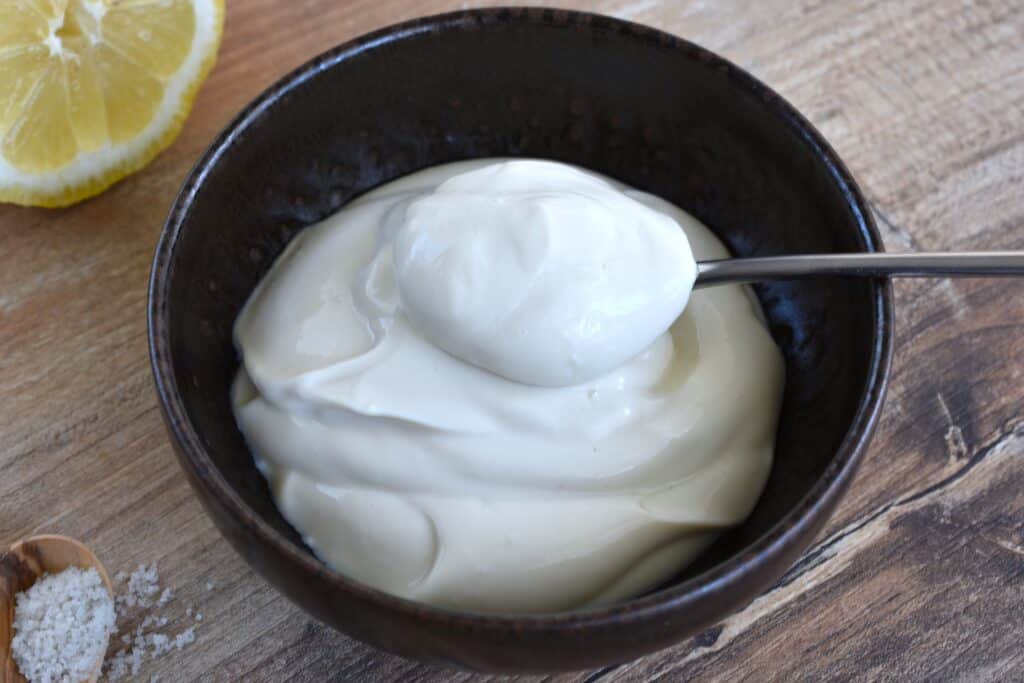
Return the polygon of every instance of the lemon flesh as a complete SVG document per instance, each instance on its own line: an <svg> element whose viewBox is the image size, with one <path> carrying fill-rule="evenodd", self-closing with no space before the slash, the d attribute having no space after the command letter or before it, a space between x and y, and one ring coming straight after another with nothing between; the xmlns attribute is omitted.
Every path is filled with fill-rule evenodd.
<svg viewBox="0 0 1024 683"><path fill-rule="evenodd" d="M212 65L220 39L223 19L223 0L0 0L0 201L47 206L66 205L93 195L146 164L176 137L191 106L195 92Z"/></svg>

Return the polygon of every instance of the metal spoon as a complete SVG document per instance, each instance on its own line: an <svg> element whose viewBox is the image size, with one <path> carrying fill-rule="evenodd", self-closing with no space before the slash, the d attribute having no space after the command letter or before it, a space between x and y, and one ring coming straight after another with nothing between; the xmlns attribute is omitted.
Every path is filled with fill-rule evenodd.
<svg viewBox="0 0 1024 683"><path fill-rule="evenodd" d="M726 283L750 283L760 281L853 276L862 277L983 277L1024 276L1024 252L1001 252L889 253L823 254L713 260L699 262L695 288Z"/></svg>

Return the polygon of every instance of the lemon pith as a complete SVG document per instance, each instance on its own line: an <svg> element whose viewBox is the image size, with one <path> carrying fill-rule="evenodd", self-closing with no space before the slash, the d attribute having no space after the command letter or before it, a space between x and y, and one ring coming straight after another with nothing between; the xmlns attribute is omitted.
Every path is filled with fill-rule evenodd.
<svg viewBox="0 0 1024 683"><path fill-rule="evenodd" d="M214 62L223 24L223 0L0 0L0 201L39 206L64 206L98 193L147 163L176 138L190 109L195 93Z"/></svg>

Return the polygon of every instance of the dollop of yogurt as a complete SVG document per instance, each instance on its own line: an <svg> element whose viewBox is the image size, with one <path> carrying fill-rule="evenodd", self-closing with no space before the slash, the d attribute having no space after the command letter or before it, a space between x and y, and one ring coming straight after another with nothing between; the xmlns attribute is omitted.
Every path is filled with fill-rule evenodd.
<svg viewBox="0 0 1024 683"><path fill-rule="evenodd" d="M667 329L683 310L696 277L696 265L684 232L672 218L637 201L602 179L563 164L526 160L487 165L449 178L431 192L405 205L389 250L381 250L385 258L391 258L403 309L413 325L434 344L463 360L517 382L545 386L568 386L597 378L637 355Z"/></svg>
<svg viewBox="0 0 1024 683"><path fill-rule="evenodd" d="M399 596L445 607L481 612L536 613L607 603L648 591L678 571L753 508L770 470L784 375L781 355L765 328L757 300L739 285L693 290L696 258L726 258L726 250L703 225L674 205L593 173L553 162L501 159L453 163L425 170L377 188L295 238L254 292L235 323L235 340L242 362L231 393L235 417L282 513L326 563L358 581Z"/></svg>

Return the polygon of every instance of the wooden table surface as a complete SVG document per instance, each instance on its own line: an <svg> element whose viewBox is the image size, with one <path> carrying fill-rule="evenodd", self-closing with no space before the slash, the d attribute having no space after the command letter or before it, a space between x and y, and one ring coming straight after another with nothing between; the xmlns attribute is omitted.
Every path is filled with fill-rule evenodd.
<svg viewBox="0 0 1024 683"><path fill-rule="evenodd" d="M420 14L477 5L439 0L235 0L229 4L221 55L179 140L146 169L95 199L61 212L0 206L0 548L27 534L66 533L91 545L112 572L155 561L179 600L169 630L185 626L184 604L204 612L194 645L146 665L139 677L166 680L463 680L469 676L414 664L369 648L315 623L251 572L211 525L180 472L160 422L147 359L145 306L150 260L167 209L187 170L220 128L264 87L311 56L363 32ZM1024 415L1024 282L906 281L896 286L898 341L893 381L881 424L860 474L825 533L783 580L751 605L693 640L638 661L564 680L793 680L797 679L1024 680ZM819 127L859 179L891 250L1024 249L1024 8L1019 1L879 0L834 1L561 0L559 4L608 13L680 34L728 57L777 89Z"/></svg>

